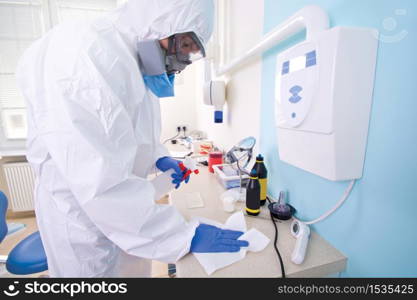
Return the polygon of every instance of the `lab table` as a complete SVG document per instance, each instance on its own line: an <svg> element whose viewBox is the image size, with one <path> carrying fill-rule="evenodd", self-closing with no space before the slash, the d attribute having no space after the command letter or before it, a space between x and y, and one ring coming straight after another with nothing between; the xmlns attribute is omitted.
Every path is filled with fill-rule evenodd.
<svg viewBox="0 0 417 300"><path fill-rule="evenodd" d="M266 203L258 217L252 217L244 214L248 230L254 227L270 238L270 242L264 250L258 253L248 252L243 260L215 272L210 276L205 272L203 268L192 254L188 254L176 263L177 277L196 277L200 278L205 277L246 277L281 277L281 270L279 261L273 245L274 241L275 230L269 215L269 211ZM296 240L291 234L290 229L291 220L276 222L278 229L278 247L283 260L287 277L322 277L335 276L346 269L347 260L345 256L312 230L304 263L297 265L291 262L291 254L294 248ZM215 175L209 172L207 167L201 167L199 175L193 175L188 184L182 184L180 189L172 192L170 196L170 201L182 214L188 221L193 217L202 217L211 219L221 223L225 222L232 214L224 211L220 197L225 190L217 180ZM184 198L189 198L190 194L196 192L200 194L205 207L197 208L189 208ZM244 202L237 202L236 211L244 211Z"/></svg>

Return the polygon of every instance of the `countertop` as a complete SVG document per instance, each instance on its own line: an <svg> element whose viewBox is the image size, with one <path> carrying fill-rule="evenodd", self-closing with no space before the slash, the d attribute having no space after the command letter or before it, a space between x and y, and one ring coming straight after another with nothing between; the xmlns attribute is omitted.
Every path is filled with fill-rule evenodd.
<svg viewBox="0 0 417 300"><path fill-rule="evenodd" d="M273 246L275 230L269 215L269 211L265 204L260 215L256 217L248 216L244 213L248 229L255 228L270 238L270 244L262 251L257 253L249 252L243 260L215 272L210 276L206 274L203 268L192 254L188 254L176 263L178 277L281 277L281 270L278 258ZM296 240L291 234L290 229L291 220L277 222L278 230L278 247L283 260L287 277L322 277L331 276L343 271L346 267L347 259L343 254L312 230L305 260L300 266L291 262L291 256ZM188 220L194 216L205 217L223 223L232 215L223 210L220 196L225 190L217 180L215 175L209 172L207 167L200 167L200 174L192 176L188 184L182 184L181 188L171 193L171 202L182 214ZM188 194L199 192L204 202L204 207L190 209L184 199ZM244 210L244 203L238 202L236 211Z"/></svg>

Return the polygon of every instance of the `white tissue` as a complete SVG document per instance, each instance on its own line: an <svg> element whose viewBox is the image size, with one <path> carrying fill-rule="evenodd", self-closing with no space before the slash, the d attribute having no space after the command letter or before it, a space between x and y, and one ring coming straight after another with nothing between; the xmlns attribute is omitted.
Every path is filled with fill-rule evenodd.
<svg viewBox="0 0 417 300"><path fill-rule="evenodd" d="M246 251L258 252L263 250L271 240L259 231L253 228L247 231L246 224L243 213L242 212L238 212L229 217L224 225L208 219L202 218L196 218L201 223L212 225L225 229L235 230L245 232L238 240L245 240L249 242L249 247L243 247L239 252L233 253L193 253L193 254L206 271L208 275L210 275L219 269L223 268L243 259L246 255Z"/></svg>

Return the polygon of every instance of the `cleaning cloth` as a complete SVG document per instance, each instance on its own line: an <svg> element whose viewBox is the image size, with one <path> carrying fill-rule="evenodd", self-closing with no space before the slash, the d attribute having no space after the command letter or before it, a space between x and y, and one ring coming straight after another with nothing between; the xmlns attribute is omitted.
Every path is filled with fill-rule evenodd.
<svg viewBox="0 0 417 300"><path fill-rule="evenodd" d="M240 251L235 253L193 253L208 275L212 274L217 270L226 267L245 258L247 251L258 252L263 251L270 241L271 240L262 233L254 228L247 230L245 219L242 212L238 212L229 217L225 224L222 224L215 221L203 218L193 218L198 222L215 226L225 229L240 231L245 232L238 240L245 240L249 242L249 247L242 247Z"/></svg>

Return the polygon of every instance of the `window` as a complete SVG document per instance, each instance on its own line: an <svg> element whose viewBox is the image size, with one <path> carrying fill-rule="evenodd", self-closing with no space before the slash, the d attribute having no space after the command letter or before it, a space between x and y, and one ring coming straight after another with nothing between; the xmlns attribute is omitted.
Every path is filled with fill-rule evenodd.
<svg viewBox="0 0 417 300"><path fill-rule="evenodd" d="M16 140L20 140L20 144L24 149L24 140L26 137L26 120L25 103L17 87L15 76L15 72L19 58L32 42L40 37L44 33L55 25L61 22L77 19L93 19L117 7L117 5L122 4L125 0L0 0L0 122L0 149L6 148L12 144L16 146Z"/></svg>
<svg viewBox="0 0 417 300"><path fill-rule="evenodd" d="M98 17L104 13L110 11L116 7L117 1L113 0L56 0L57 10L56 9L58 22L80 19L92 19Z"/></svg>
<svg viewBox="0 0 417 300"><path fill-rule="evenodd" d="M2 121L3 133L6 139L18 139L25 138L26 134L26 122L23 98L18 91L15 78L15 71L17 64L19 58L27 47L37 38L41 36L45 29L42 1L19 1L1 1L0 4L0 109L1 113L0 117Z"/></svg>

